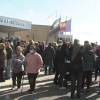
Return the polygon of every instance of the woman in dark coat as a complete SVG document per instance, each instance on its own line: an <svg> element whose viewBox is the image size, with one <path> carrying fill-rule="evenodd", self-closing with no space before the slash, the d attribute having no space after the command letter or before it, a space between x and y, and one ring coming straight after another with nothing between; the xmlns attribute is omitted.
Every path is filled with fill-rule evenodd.
<svg viewBox="0 0 100 100"><path fill-rule="evenodd" d="M61 46L62 45L58 46L54 60L54 67L55 71L54 84L57 85L58 85L58 78L59 74L58 65L58 55L60 48L61 50Z"/></svg>
<svg viewBox="0 0 100 100"><path fill-rule="evenodd" d="M68 68L64 65L65 63L65 59L68 59L68 52L67 45L68 44L64 43L61 48L58 52L58 57L57 58L58 62L57 60L58 64L58 68L60 76L59 77L58 81L60 88L58 89L65 89L65 87L63 87L63 79L65 75L67 70L65 69Z"/></svg>
<svg viewBox="0 0 100 100"><path fill-rule="evenodd" d="M73 48L72 52L71 63L70 73L71 79L71 98L74 98L75 86L76 80L77 78L77 98L80 98L81 87L82 81L83 65L83 60L82 49L81 51L82 48L80 44L80 41L76 39L75 38L74 43L72 50Z"/></svg>
<svg viewBox="0 0 100 100"><path fill-rule="evenodd" d="M87 43L85 47L85 51L83 53L84 67L84 71L82 81L82 91L81 91L83 94L84 85L85 77L86 79L87 88L86 92L89 92L90 85L92 76L92 72L94 68L93 67L93 62L96 60L95 53L93 52L91 44Z"/></svg>
<svg viewBox="0 0 100 100"><path fill-rule="evenodd" d="M4 70L6 66L7 62L6 52L5 48L5 44L4 43L0 43L0 82L5 82Z"/></svg>

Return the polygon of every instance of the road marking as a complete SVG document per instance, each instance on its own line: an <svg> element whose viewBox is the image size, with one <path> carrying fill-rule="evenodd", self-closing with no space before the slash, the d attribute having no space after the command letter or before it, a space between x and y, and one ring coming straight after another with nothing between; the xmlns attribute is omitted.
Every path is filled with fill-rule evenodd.
<svg viewBox="0 0 100 100"><path fill-rule="evenodd" d="M53 83L53 81L47 81L49 82L37 83L36 86L43 85L50 83ZM0 91L4 91L12 89L10 88L6 88L4 89L0 89ZM29 87L31 85L24 85L23 88L25 87Z"/></svg>

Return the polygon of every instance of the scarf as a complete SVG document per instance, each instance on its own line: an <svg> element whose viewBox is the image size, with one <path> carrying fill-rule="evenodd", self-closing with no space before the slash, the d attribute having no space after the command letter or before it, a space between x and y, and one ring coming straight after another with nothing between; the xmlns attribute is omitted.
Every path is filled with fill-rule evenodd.
<svg viewBox="0 0 100 100"><path fill-rule="evenodd" d="M72 55L72 62L74 60L77 54L80 49L81 45L79 40L77 39L75 39L74 42Z"/></svg>

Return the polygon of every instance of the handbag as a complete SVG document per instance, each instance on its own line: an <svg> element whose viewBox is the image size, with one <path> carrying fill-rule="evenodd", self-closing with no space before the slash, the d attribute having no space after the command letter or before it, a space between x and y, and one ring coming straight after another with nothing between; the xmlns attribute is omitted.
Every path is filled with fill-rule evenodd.
<svg viewBox="0 0 100 100"><path fill-rule="evenodd" d="M71 61L70 61L65 58L64 63L71 63Z"/></svg>
<svg viewBox="0 0 100 100"><path fill-rule="evenodd" d="M15 64L13 61L13 67L12 72L15 73L20 73L20 68L18 67L18 63L16 62ZM18 59L18 58L17 57L17 59Z"/></svg>
<svg viewBox="0 0 100 100"><path fill-rule="evenodd" d="M69 72L70 71L71 61L70 61L65 58L64 63L65 68L66 67L67 72Z"/></svg>

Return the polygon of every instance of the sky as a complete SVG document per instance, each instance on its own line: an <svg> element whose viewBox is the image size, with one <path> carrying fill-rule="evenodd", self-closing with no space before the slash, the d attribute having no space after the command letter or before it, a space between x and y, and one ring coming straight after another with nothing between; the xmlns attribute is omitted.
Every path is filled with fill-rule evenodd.
<svg viewBox="0 0 100 100"><path fill-rule="evenodd" d="M99 33L100 35L100 0L0 0L0 15L3 16L9 17L26 20L28 21L32 21L33 24L48 25L52 25L52 24L56 18L56 12L54 11L57 11L57 18L59 18L61 13L61 20L62 22L66 20L66 16L67 16L67 20L72 19L71 28L71 34L72 34L74 39L76 38L80 40L83 45L83 43L85 40L89 40L91 42L95 42L97 41L100 45ZM53 14L53 16L47 20L45 20L50 14ZM68 34L70 33L65 33Z"/></svg>

